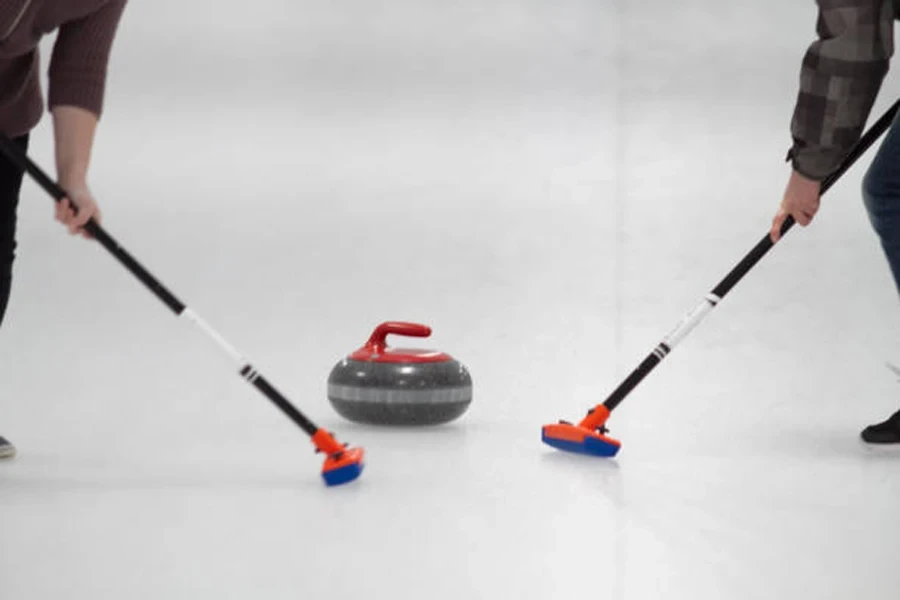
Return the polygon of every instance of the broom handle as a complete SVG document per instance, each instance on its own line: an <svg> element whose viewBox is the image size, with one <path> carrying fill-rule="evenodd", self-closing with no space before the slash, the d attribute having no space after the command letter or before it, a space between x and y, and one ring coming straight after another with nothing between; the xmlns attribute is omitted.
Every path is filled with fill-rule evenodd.
<svg viewBox="0 0 900 600"><path fill-rule="evenodd" d="M188 320L209 336L223 352L229 356L235 364L241 377L263 394L297 425L309 435L313 436L320 430L310 419L290 403L288 399L261 375L256 368L234 347L210 325L180 300L151 274L95 221L91 219L86 224L84 228L167 306L177 316ZM31 175L38 184L58 202L67 197L67 193L5 135L0 135L0 151L5 155L18 167Z"/></svg>
<svg viewBox="0 0 900 600"><path fill-rule="evenodd" d="M609 411L615 409L628 395L712 310L731 290L762 258L775 244L767 233L746 256L742 259L694 309L687 313L680 323L667 335L639 365L601 405ZM885 113L861 138L835 170L823 180L819 195L824 195L838 180L871 146L890 126L900 106L898 99ZM780 231L782 236L788 232L796 222L790 215L783 224ZM596 408L590 411L582 424L590 428L592 424L591 415Z"/></svg>

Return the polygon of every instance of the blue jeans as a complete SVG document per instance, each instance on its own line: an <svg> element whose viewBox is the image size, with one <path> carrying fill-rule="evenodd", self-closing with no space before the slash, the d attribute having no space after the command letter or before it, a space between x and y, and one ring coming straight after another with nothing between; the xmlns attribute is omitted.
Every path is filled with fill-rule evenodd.
<svg viewBox="0 0 900 600"><path fill-rule="evenodd" d="M898 292L900 292L900 114L893 122L863 179L862 191L864 204L871 224L878 236L894 279Z"/></svg>

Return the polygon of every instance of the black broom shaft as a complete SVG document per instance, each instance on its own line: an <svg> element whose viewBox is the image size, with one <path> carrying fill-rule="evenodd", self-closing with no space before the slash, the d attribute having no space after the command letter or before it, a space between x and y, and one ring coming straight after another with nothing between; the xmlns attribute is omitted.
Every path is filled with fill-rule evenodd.
<svg viewBox="0 0 900 600"><path fill-rule="evenodd" d="M228 352L234 358L240 358L238 353L219 335L152 275L92 218L83 227L131 272L138 279L178 316L186 316L196 323ZM296 408L260 374L250 364L242 364L240 374L310 436L318 432L318 427ZM0 150L18 167L26 172L47 192L58 202L67 197L67 193L5 135L0 135Z"/></svg>
<svg viewBox="0 0 900 600"><path fill-rule="evenodd" d="M900 106L899 99L863 136L854 146L838 167L823 180L820 190L820 196L824 195L840 178L871 146L889 127ZM737 284L775 244L767 233L760 241L747 255L714 289L712 293L722 299ZM796 222L790 215L780 230L783 236Z"/></svg>
<svg viewBox="0 0 900 600"><path fill-rule="evenodd" d="M820 196L825 194L840 178L871 146L890 126L900 106L898 99L869 129L854 146L836 169L823 180L820 189ZM733 288L762 258L774 245L768 232L745 257L723 278L707 297L711 308L724 298ZM658 345L612 393L602 404L612 412L630 393L674 348L665 341ZM793 216L788 216L780 230L782 236L788 232L795 223Z"/></svg>
<svg viewBox="0 0 900 600"><path fill-rule="evenodd" d="M84 228L111 253L134 275L144 284L178 316L185 308L184 304L159 282L98 224L92 219L86 223ZM59 203L68 196L58 184L52 180L32 161L18 149L8 137L4 136L0 138L4 153L16 166L25 171L47 192Z"/></svg>

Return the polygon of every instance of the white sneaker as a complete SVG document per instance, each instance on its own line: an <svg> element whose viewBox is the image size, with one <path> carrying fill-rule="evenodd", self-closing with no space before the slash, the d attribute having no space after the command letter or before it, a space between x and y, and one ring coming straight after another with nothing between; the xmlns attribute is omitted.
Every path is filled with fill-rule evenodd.
<svg viewBox="0 0 900 600"><path fill-rule="evenodd" d="M13 458L16 454L16 448L7 440L0 435L0 459L6 459Z"/></svg>

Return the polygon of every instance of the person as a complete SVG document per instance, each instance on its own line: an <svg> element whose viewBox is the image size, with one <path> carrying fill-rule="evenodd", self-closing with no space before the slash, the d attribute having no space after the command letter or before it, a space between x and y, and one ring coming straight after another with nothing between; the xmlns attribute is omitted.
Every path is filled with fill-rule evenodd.
<svg viewBox="0 0 900 600"><path fill-rule="evenodd" d="M770 237L776 243L781 236L781 228L790 214L800 226L808 227L819 210L821 183L837 166L863 134L866 122L881 89L894 53L894 23L900 16L900 0L818 0L817 38L806 50L801 63L799 89L790 125L792 144L787 155L792 168L780 205L772 221ZM869 221L880 242L896 287L900 292L900 115L892 123L863 178L862 197ZM861 433L862 440L871 444L900 444L900 409L884 421L865 427Z"/></svg>
<svg viewBox="0 0 900 600"><path fill-rule="evenodd" d="M90 238L83 226L92 218L100 224L103 217L86 181L96 129L103 110L109 60L114 40L127 0L0 0L0 131L26 151L31 131L39 124L45 110L45 100L40 81L39 44L44 36L53 31L57 33L49 63L46 108L52 113L54 149L57 181L69 196L56 204L55 217L71 233ZM11 291L16 242L17 208L24 174L0 154L0 325L6 314ZM0 436L0 458L12 458L17 450L7 439Z"/></svg>

